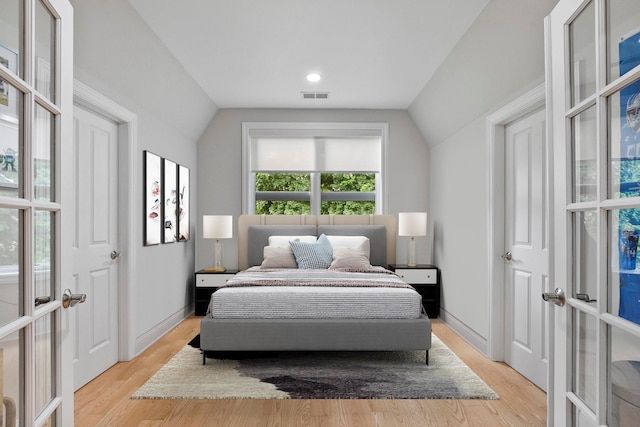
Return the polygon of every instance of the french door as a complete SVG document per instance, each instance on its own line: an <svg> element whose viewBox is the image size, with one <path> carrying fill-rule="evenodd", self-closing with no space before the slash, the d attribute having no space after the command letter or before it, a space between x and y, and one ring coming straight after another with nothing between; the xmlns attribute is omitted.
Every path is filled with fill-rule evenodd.
<svg viewBox="0 0 640 427"><path fill-rule="evenodd" d="M63 156L70 152L73 87L72 40L73 17L71 7L67 0L3 0L0 12L0 393L4 411L0 411L0 425L35 426L73 426L73 399L72 368L68 342L70 335L66 328L68 322L62 288L70 285L68 254L71 243L64 237L73 221L65 204L71 201L73 175L64 169L73 165Z"/></svg>
<svg viewBox="0 0 640 427"><path fill-rule="evenodd" d="M640 3L636 0L561 0L545 22L550 53L551 100L554 156L554 279L558 294L546 296L557 304L552 312L554 321L554 356L551 364L553 387L550 391L550 420L556 426L637 425L640 415L640 266L636 258L640 228Z"/></svg>

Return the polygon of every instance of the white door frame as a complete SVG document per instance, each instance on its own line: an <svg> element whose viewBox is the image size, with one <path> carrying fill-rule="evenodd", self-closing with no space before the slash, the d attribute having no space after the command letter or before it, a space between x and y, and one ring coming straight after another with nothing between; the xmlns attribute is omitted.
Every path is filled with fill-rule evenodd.
<svg viewBox="0 0 640 427"><path fill-rule="evenodd" d="M496 361L503 361L505 353L504 326L505 292L504 262L501 257L505 250L504 246L505 202L505 126L511 122L545 106L545 85L541 84L535 88L492 114L487 119L487 138L488 222L488 261L489 307L489 320L488 357ZM550 166L549 147L549 126L547 126L545 142L546 163ZM547 191L550 190L550 180L547 180ZM550 205L547 209L549 214Z"/></svg>
<svg viewBox="0 0 640 427"><path fill-rule="evenodd" d="M118 190L119 194L119 224L120 264L118 286L118 361L125 361L130 360L135 357L134 314L134 294L132 284L135 277L135 272L133 268L137 259L136 225L140 218L136 218L136 209L139 187L139 173L135 170L137 155L137 115L86 85L74 79L74 104L102 115L117 123L119 144L118 158L119 164Z"/></svg>

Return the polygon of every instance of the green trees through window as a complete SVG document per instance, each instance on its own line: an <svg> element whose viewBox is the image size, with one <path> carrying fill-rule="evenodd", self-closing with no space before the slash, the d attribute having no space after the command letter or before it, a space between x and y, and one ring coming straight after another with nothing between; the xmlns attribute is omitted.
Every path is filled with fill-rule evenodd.
<svg viewBox="0 0 640 427"><path fill-rule="evenodd" d="M309 173L305 174L281 173L256 173L256 214L285 214L289 215L302 214L310 214L312 210L312 202L319 198L320 208L320 214L334 214L338 215L361 214L374 214L376 210L375 190L376 182L376 173ZM319 190L314 188L312 176L319 179Z"/></svg>

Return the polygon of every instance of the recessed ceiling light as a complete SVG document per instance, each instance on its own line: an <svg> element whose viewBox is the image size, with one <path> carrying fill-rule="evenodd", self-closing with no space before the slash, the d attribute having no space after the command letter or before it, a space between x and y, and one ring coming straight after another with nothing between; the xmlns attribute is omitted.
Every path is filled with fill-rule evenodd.
<svg viewBox="0 0 640 427"><path fill-rule="evenodd" d="M306 78L309 82L317 82L321 80L321 76L319 74L315 73L311 73L307 75Z"/></svg>

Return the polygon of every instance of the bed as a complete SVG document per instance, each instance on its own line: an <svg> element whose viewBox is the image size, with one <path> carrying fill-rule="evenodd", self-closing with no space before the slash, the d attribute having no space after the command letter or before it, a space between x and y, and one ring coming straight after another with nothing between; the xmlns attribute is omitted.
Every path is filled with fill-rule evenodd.
<svg viewBox="0 0 640 427"><path fill-rule="evenodd" d="M390 263L395 263L396 233L395 217L390 215L335 216L278 216L244 215L238 219L239 273L212 295L208 314L201 321L200 346L203 351L203 363L206 363L206 351L368 351L425 350L427 362L431 344L431 322L422 310L420 294L385 268ZM298 257L311 247L316 257L321 241L332 246L331 268L296 268L308 260ZM291 265L291 256L285 254L288 245L294 250L295 263ZM363 254L367 254L368 262L362 261Z"/></svg>

